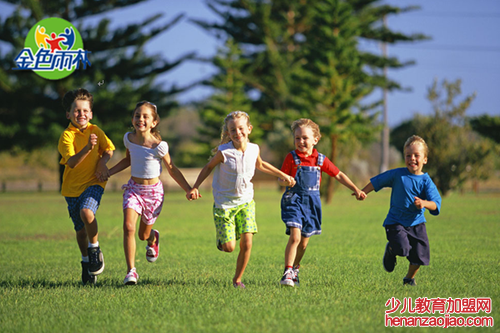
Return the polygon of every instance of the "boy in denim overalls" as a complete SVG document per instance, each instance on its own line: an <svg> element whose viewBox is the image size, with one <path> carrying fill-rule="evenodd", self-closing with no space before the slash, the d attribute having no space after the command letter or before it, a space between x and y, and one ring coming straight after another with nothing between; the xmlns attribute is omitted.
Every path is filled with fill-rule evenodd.
<svg viewBox="0 0 500 333"><path fill-rule="evenodd" d="M285 269L280 284L284 286L299 286L299 280L298 276L300 264L311 236L321 234L321 208L320 189L321 173L324 172L338 180L342 184L351 190L358 200L362 200L367 196L356 187L350 179L343 173L326 157L318 152L314 147L321 137L318 125L309 119L298 119L291 126L294 136L295 150L287 155L281 169L285 173L295 177L296 186L287 188L281 199L282 219L286 226L286 234L290 236L285 252Z"/></svg>

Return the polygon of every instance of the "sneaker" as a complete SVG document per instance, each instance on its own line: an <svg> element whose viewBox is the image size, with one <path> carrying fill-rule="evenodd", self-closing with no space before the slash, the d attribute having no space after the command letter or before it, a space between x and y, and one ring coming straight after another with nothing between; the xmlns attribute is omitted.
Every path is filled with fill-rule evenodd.
<svg viewBox="0 0 500 333"><path fill-rule="evenodd" d="M137 281L139 277L135 269L131 269L124 279L124 284L127 285L133 285L137 284Z"/></svg>
<svg viewBox="0 0 500 333"><path fill-rule="evenodd" d="M158 231L153 229L152 232L156 233L155 234L155 238L156 238L155 242L152 247L148 246L146 246L146 251L147 249L146 256L147 261L151 262L155 262L157 259L159 255L159 233Z"/></svg>
<svg viewBox="0 0 500 333"><path fill-rule="evenodd" d="M293 270L294 276L293 278L294 286L299 287L300 285L299 278L298 274L299 276L299 270L300 266L296 266Z"/></svg>
<svg viewBox="0 0 500 333"><path fill-rule="evenodd" d="M392 252L389 246L389 241L386 245L386 246L383 259L383 263L384 269L388 272L392 272L394 269L397 263L396 257Z"/></svg>
<svg viewBox="0 0 500 333"><path fill-rule="evenodd" d="M88 271L90 275L98 275L102 273L104 269L104 262L103 255L100 249L100 247L92 248L88 247L89 264Z"/></svg>
<svg viewBox="0 0 500 333"><path fill-rule="evenodd" d="M289 286L293 287L294 286L294 282L293 279L295 276L293 269L287 269L284 273L280 281L280 284L283 286Z"/></svg>
<svg viewBox="0 0 500 333"><path fill-rule="evenodd" d="M89 268L89 263L87 262L82 262L84 261L81 262L82 268L82 281L83 285L90 284L88 285L92 285L96 284L97 278L95 275L91 275L88 270Z"/></svg>
<svg viewBox="0 0 500 333"><path fill-rule="evenodd" d="M235 288L245 289L247 287L241 282L234 282L233 285L234 289Z"/></svg>
<svg viewBox="0 0 500 333"><path fill-rule="evenodd" d="M414 278L405 278L407 277L403 278L403 285L416 286L416 282L415 282Z"/></svg>

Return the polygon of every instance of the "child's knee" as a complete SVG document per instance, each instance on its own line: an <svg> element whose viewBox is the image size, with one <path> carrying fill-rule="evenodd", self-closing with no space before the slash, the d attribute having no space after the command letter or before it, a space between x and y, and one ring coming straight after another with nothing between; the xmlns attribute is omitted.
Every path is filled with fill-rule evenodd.
<svg viewBox="0 0 500 333"><path fill-rule="evenodd" d="M236 242L232 241L225 243L221 245L224 252L229 252L229 253L234 251L236 247Z"/></svg>
<svg viewBox="0 0 500 333"><path fill-rule="evenodd" d="M82 220L85 224L89 224L93 222L95 218L94 212L92 210L85 208L84 208L80 210L80 216Z"/></svg>

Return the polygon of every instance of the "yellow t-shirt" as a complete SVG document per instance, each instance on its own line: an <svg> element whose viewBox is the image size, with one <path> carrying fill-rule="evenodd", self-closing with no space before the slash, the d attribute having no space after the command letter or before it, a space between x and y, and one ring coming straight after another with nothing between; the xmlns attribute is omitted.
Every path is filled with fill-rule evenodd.
<svg viewBox="0 0 500 333"><path fill-rule="evenodd" d="M89 123L86 129L82 132L71 123L62 134L59 141L58 149L61 156L60 164L65 165L61 194L66 197L79 197L89 186L98 185L105 188L106 182L100 182L95 175L98 162L104 152L110 150L115 150L115 147L111 141L99 127ZM88 143L90 134L96 134L98 139L98 143L85 158L81 163L74 168L68 167L67 162L69 159L83 149Z"/></svg>

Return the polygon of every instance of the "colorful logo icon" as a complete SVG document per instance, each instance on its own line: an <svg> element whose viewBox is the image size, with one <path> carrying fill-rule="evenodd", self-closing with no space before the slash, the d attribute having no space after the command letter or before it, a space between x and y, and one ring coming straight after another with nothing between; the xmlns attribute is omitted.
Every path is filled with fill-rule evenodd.
<svg viewBox="0 0 500 333"><path fill-rule="evenodd" d="M47 18L36 23L29 31L25 41L25 46L15 59L16 67L12 70L31 70L43 78L54 80L65 78L81 67L84 69L91 65L88 56L91 52L83 49L83 42L80 34L76 28L68 21L58 18Z"/></svg>

